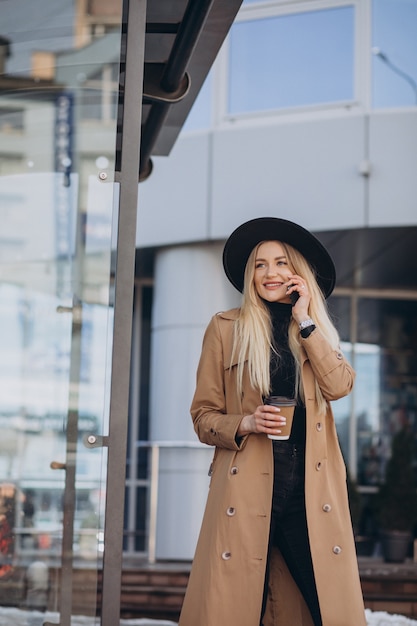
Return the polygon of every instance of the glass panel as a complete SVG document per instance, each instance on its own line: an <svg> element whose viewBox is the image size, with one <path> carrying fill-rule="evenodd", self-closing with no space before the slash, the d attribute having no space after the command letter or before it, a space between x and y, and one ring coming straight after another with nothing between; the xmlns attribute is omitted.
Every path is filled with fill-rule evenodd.
<svg viewBox="0 0 417 626"><path fill-rule="evenodd" d="M375 299L377 300L360 299L358 311L358 338L364 352L358 356L358 378L362 380L362 385L355 397L358 433L359 482L364 485L377 485L383 482L386 462L390 454L393 437L405 424L415 436L417 431L417 302L410 301Z"/></svg>
<svg viewBox="0 0 417 626"><path fill-rule="evenodd" d="M372 39L374 56L373 61L373 106L377 108L410 106L417 105L417 73L416 69L417 49L416 27L417 23L417 2L413 0L373 0L373 10Z"/></svg>
<svg viewBox="0 0 417 626"><path fill-rule="evenodd" d="M230 38L230 86L228 113L232 114L353 100L354 96L354 9L352 5L338 8L307 12L236 23L232 28Z"/></svg>
<svg viewBox="0 0 417 626"><path fill-rule="evenodd" d="M350 322L351 318L350 311L350 299L346 297L340 297L332 296L328 302L329 310L334 323L339 333L341 341L341 347L346 358L351 362L352 360L352 346L350 342ZM346 464L349 458L349 434L352 399L351 394L336 401L332 402L332 406L336 425L340 444Z"/></svg>
<svg viewBox="0 0 417 626"><path fill-rule="evenodd" d="M72 615L97 615L97 571L102 567L106 456L103 447L88 447L86 436L108 433L108 395L113 319L112 271L112 235L118 198L116 185L112 183L116 137L116 97L118 81L120 40L120 5L105 15L106 29L99 30L100 15L91 20L77 0L66 0L57 8L55 0L41 0L35 4L2 0L2 27L8 38L0 37L0 200L2 223L0 238L0 373L1 385L0 412L0 624L4 605L16 607L28 621L28 610L48 611L48 621L66 626Z"/></svg>

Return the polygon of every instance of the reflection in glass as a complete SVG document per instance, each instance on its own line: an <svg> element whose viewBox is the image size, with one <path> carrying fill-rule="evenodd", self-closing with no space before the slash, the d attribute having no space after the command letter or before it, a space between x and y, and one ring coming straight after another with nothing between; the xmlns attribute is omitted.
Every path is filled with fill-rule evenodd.
<svg viewBox="0 0 417 626"><path fill-rule="evenodd" d="M364 385L358 397L357 411L360 454L359 455L359 476L362 484L369 485L380 484L383 478L386 462L390 454L392 438L405 424L417 437L417 302L411 301L372 299L360 299L358 309L358 340L367 344L369 350L373 345L373 358L368 358L358 376L363 379Z"/></svg>
<svg viewBox="0 0 417 626"><path fill-rule="evenodd" d="M31 609L57 611L64 591L71 595L71 586L66 587L62 562L88 572L92 594L74 594L73 614L96 615L97 572L103 555L103 514L106 456L104 448L87 448L84 437L90 434L106 434L108 425L108 391L113 319L111 254L117 190L111 181L114 159L120 39L120 6L106 15L107 29L114 23L104 45L99 29L89 38L90 18L74 0L41 0L35 4L3 0L0 40L0 178L0 205L3 213L0 240L0 426L0 624L2 605ZM74 530L64 554L62 549L68 527ZM83 33L84 42L77 40L76 23ZM105 183L98 176L104 169ZM73 512L67 503L73 499Z"/></svg>
<svg viewBox="0 0 417 626"><path fill-rule="evenodd" d="M337 329L342 342L341 347L346 358L351 362L352 360L352 346L350 342L350 302L348 298L344 297L336 297L332 295L328 302L329 311L333 321ZM340 444L346 464L348 462L350 445L349 436L349 427L351 412L351 395L332 402L333 411Z"/></svg>
<svg viewBox="0 0 417 626"><path fill-rule="evenodd" d="M371 298L358 299L356 338L355 344L350 342L350 298L331 296L329 303L330 311L341 336L343 352L354 365L356 376L353 392L347 397L332 403L340 442L346 461L350 450L349 420L353 409L355 422L358 465L357 469L358 483L364 486L378 486L383 479L386 462L390 455L392 438L405 424L417 436L417 302L412 301Z"/></svg>
<svg viewBox="0 0 417 626"><path fill-rule="evenodd" d="M232 28L230 37L229 98L228 112L232 114L273 109L346 101L354 99L353 73L354 61L354 9L351 5L332 9L313 11L236 23Z"/></svg>
<svg viewBox="0 0 417 626"><path fill-rule="evenodd" d="M361 514L357 524L357 531L361 536L360 553L371 557L375 538L378 533L378 523L375 514L375 495L384 480L386 464L391 454L391 447L394 435L405 426L417 442L417 301L411 300L372 298L357 298L356 327L352 327L350 315L352 303L348 297L332 296L329 300L329 308L340 333L343 352L354 366L356 378L352 393L347 397L332 403L339 438L345 461L349 461L351 448L354 443L357 466L353 468L361 494ZM357 441L352 442L353 435Z"/></svg>

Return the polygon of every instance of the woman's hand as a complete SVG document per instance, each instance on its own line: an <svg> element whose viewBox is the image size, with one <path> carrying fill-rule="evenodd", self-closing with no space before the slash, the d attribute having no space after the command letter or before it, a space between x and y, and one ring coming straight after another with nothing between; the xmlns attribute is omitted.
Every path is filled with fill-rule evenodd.
<svg viewBox="0 0 417 626"><path fill-rule="evenodd" d="M303 321L309 318L309 308L311 297L306 283L304 279L297 275L291 275L287 283L287 294L297 293L299 297L292 308L292 313L293 317L298 324Z"/></svg>
<svg viewBox="0 0 417 626"><path fill-rule="evenodd" d="M243 417L240 423L237 435L242 436L252 433L263 433L271 435L279 435L281 431L280 428L286 424L286 418L280 414L280 408L269 405L261 405L256 408L255 413Z"/></svg>

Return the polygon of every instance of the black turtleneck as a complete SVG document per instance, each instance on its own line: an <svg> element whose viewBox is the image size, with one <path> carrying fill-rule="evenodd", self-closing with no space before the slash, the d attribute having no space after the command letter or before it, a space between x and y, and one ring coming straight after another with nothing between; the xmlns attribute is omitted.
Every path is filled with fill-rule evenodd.
<svg viewBox="0 0 417 626"><path fill-rule="evenodd" d="M290 397L296 397L295 380L295 361L288 344L288 330L292 315L292 308L291 304L264 301L269 311L271 316L273 338L273 345L276 351L271 351L270 371L271 387L271 395L280 395ZM305 409L300 400L298 399L293 425L289 441L300 444L305 442Z"/></svg>

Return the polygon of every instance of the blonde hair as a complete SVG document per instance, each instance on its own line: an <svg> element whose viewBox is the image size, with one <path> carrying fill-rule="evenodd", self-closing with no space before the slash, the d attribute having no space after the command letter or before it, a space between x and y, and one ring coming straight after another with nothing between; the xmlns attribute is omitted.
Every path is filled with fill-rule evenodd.
<svg viewBox="0 0 417 626"><path fill-rule="evenodd" d="M270 358L271 350L275 350L272 339L272 324L269 310L258 294L254 282L255 260L259 246L264 242L260 242L252 251L248 259L245 270L244 279L243 299L239 315L235 323L232 356L237 355L237 384L239 397L243 387L243 376L246 362L250 382L253 387L258 389L264 397L270 394ZM311 297L309 312L317 327L335 350L339 345L339 336L330 318L326 302L310 265L301 253L291 246L283 242L279 242L283 247L287 257L287 261L294 273L303 277ZM296 388L300 397L304 400L304 394L300 377L302 351L298 324L291 318L289 329L289 346L295 360L296 370ZM326 402L316 381L315 386L316 399L320 414L326 410Z"/></svg>

